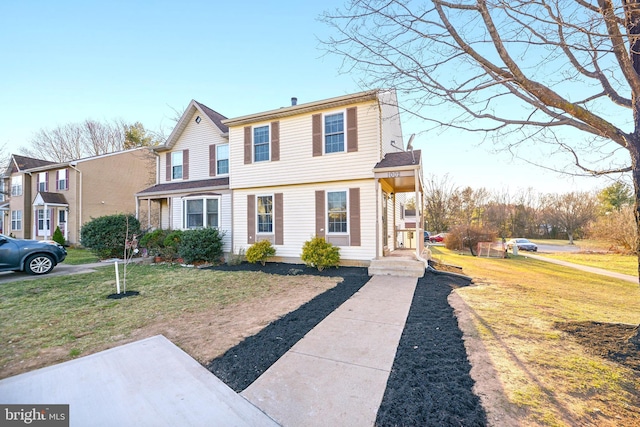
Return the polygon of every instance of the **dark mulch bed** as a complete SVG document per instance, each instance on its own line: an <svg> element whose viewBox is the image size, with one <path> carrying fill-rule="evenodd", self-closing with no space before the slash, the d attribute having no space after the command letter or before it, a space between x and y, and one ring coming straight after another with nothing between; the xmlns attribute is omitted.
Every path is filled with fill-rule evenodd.
<svg viewBox="0 0 640 427"><path fill-rule="evenodd" d="M469 374L470 368L459 328L452 309L447 302L447 296L456 287L468 285L468 281L451 275L427 273L418 283L376 422L377 426L415 426L419 425L458 426L486 426L486 415L478 397L471 392L474 383ZM369 279L366 268L342 267L321 272L299 265L269 263L265 266L249 264L213 268L229 271L261 271L272 274L307 274L342 277L343 281L334 288L323 293L294 311L273 322L256 335L249 337L223 355L207 363L207 368L238 393L245 389L321 320L361 288Z"/></svg>
<svg viewBox="0 0 640 427"><path fill-rule="evenodd" d="M618 324L585 321L583 322L559 322L555 324L556 328L568 333L574 337L578 343L585 347L588 352L602 357L625 366L634 370L640 372L640 348L635 344L629 340L629 337L636 332L638 325Z"/></svg>

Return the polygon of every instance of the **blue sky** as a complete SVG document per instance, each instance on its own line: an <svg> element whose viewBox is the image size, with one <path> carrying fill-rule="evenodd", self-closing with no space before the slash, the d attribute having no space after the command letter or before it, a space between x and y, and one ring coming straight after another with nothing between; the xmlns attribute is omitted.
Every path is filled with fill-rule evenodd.
<svg viewBox="0 0 640 427"><path fill-rule="evenodd" d="M293 95L302 103L360 91L359 76L339 74L340 58L324 54L317 39L325 39L331 30L317 19L322 12L342 6L342 0L328 0L323 2L279 1L275 2L253 1L222 2L201 0L171 1L85 1L5 0L0 3L0 86L0 145L5 144L9 152L20 152L37 130L89 119L104 121L123 119L129 122L141 121L147 129L164 128L168 135L173 125L174 110L182 111L193 98L230 118L289 105ZM603 180L586 179L574 180L512 160L505 154L491 153L491 146L482 144L472 136L448 133L419 134L413 145L423 151L425 178L432 174L438 178L448 173L451 181L458 185L512 191L532 187L541 192L560 192L601 188L610 183ZM405 135L421 131L429 125L405 117L402 124Z"/></svg>

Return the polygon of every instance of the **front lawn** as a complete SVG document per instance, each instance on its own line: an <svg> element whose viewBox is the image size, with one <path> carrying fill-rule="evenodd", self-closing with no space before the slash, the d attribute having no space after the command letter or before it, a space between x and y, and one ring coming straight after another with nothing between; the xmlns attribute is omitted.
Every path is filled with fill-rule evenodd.
<svg viewBox="0 0 640 427"><path fill-rule="evenodd" d="M468 308L474 328L470 333L481 340L486 352L484 359L497 373L499 386L510 404L517 408L524 425L542 425L546 426L583 425L611 426L640 424L640 413L637 409L640 402L639 372L611 354L607 355L594 350L608 338L604 335L592 335L589 342L580 341L568 330L588 328L595 322L605 325L637 325L640 321L640 290L637 284L585 273L522 256L505 259L480 258L457 254L442 248L432 248L435 259L462 267L464 274L473 277L476 285L455 290Z"/></svg>
<svg viewBox="0 0 640 427"><path fill-rule="evenodd" d="M51 277L41 277L35 280L4 283L0 288L0 378L6 377L113 347L128 342L162 333L202 363L209 361L248 336L254 334L275 319L291 311L318 294L335 286L339 279L322 277L294 276L286 279L258 272L224 272L181 267L167 264L153 265L136 265L130 265L126 289L138 291L140 295L121 299L110 299L106 297L116 292L114 267L101 267L96 273Z"/></svg>
<svg viewBox="0 0 640 427"><path fill-rule="evenodd" d="M67 250L67 256L64 262L65 264L74 265L85 264L98 262L101 260L97 256L87 249L82 248L68 247Z"/></svg>

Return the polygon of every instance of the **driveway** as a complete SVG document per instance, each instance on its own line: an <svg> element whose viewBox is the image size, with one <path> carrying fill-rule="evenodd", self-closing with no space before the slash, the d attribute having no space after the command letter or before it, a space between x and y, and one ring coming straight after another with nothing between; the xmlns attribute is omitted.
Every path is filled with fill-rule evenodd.
<svg viewBox="0 0 640 427"><path fill-rule="evenodd" d="M555 245L541 244L537 244L538 248L538 252L552 253L557 252L567 253L572 252L579 252L580 248L576 245Z"/></svg>

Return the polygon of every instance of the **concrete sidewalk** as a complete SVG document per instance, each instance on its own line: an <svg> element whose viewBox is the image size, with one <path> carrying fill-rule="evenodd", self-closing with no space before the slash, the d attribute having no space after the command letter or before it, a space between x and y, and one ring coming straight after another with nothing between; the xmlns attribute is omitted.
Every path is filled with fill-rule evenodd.
<svg viewBox="0 0 640 427"><path fill-rule="evenodd" d="M157 336L63 363L5 379L0 381L0 404L70 404L70 426L174 426L178 425L193 426L373 426L382 400L397 348L408 314L417 282L415 278L387 276L374 276L359 291L321 322L239 396L196 361L162 336Z"/></svg>
<svg viewBox="0 0 640 427"><path fill-rule="evenodd" d="M523 256L563 266L572 268L591 273L605 276L631 282L636 284L640 283L638 277L610 271L604 269L572 263L543 256L526 253L521 253Z"/></svg>
<svg viewBox="0 0 640 427"><path fill-rule="evenodd" d="M283 426L373 426L382 400L397 348L408 314L417 282L417 278L386 276L375 276L346 302L321 322L241 394Z"/></svg>

